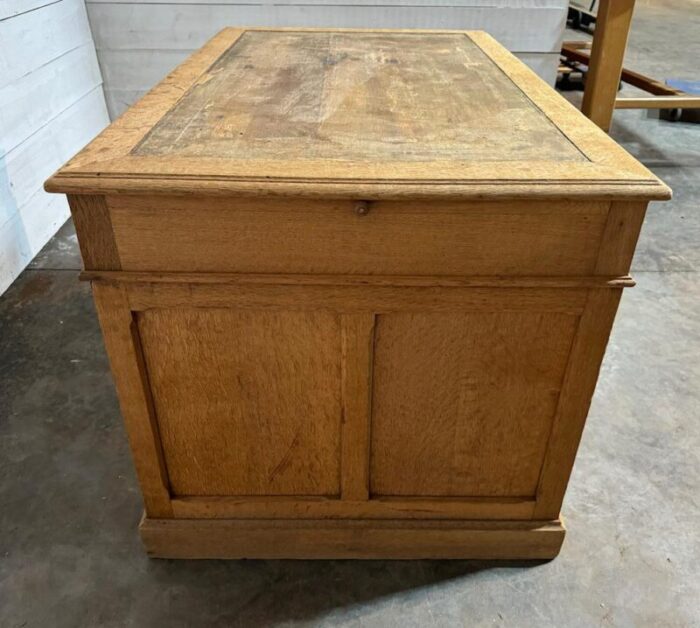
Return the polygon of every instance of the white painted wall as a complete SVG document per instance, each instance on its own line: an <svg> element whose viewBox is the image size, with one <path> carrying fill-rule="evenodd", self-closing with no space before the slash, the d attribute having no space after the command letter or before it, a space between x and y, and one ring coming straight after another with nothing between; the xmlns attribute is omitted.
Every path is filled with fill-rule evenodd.
<svg viewBox="0 0 700 628"><path fill-rule="evenodd" d="M46 194L42 188L44 180L96 135L108 122L100 72L83 0L0 0L0 295L70 215L65 196Z"/></svg>
<svg viewBox="0 0 700 628"><path fill-rule="evenodd" d="M554 82L568 4L567 0L164 0L87 0L86 4L104 80L105 95L112 119L116 117L218 31L227 26L288 26L481 29L488 31L549 82Z"/></svg>

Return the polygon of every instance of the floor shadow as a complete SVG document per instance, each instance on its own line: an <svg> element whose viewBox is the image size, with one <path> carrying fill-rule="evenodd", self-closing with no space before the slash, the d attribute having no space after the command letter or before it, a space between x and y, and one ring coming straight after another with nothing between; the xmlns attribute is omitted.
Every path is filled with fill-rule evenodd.
<svg viewBox="0 0 700 628"><path fill-rule="evenodd" d="M458 590L464 592L465 580L490 577L507 570L532 570L551 561L418 560L412 561L354 560L294 561L289 560L181 561L150 559L148 569L151 577L162 587L174 587L190 600L179 600L182 605L190 608L196 601L200 587L207 590L207 596L224 611L217 618L225 625L270 626L340 615L346 620L352 619L354 605L359 610L370 602L374 608L399 602L404 606L423 602L430 591L439 596L448 596ZM193 582L201 584L192 588Z"/></svg>

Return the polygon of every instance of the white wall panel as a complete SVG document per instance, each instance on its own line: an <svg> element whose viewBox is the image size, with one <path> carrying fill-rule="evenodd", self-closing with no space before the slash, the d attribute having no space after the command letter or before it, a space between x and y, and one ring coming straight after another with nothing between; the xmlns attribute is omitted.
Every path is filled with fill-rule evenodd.
<svg viewBox="0 0 700 628"><path fill-rule="evenodd" d="M26 0L2 0L0 4L0 294L4 291L27 264L68 217L66 197L46 194L42 188L44 180L99 132L108 122L101 77L83 0L55 0L51 2Z"/></svg>
<svg viewBox="0 0 700 628"><path fill-rule="evenodd" d="M13 82L0 89L0 136L5 153L11 151L32 134L84 96L102 84L102 80L94 48L90 41Z"/></svg>
<svg viewBox="0 0 700 628"><path fill-rule="evenodd" d="M26 201L38 190L42 188L44 181L58 168L90 141L105 124L107 117L104 98L101 88L97 87L78 101L62 112L2 158L2 169L4 173L4 181L11 182L11 186L4 185L0 180L0 223L23 206Z"/></svg>
<svg viewBox="0 0 700 628"><path fill-rule="evenodd" d="M72 50L92 41L84 5L82 0L62 0L37 9L21 13L13 17L0 21L0 88L50 62Z"/></svg>
<svg viewBox="0 0 700 628"><path fill-rule="evenodd" d="M61 3L61 0L0 0L0 20L5 20L22 14L31 11L53 4Z"/></svg>
<svg viewBox="0 0 700 628"><path fill-rule="evenodd" d="M347 2L343 4L276 3L272 4L227 2L215 4L145 3L127 3L87 2L97 50L154 50L197 49L217 32L227 26L293 26L399 28L465 28L488 31L510 50L520 52L556 52L562 32L565 18L565 2L533 2L494 0L487 6L469 6L473 2L461 2L462 6L435 6L424 1L422 6L414 0L406 1L407 6Z"/></svg>
<svg viewBox="0 0 700 628"><path fill-rule="evenodd" d="M39 189L22 210L13 215L11 219L0 226L0 288L4 291L27 265L69 217L70 213L66 197L62 195L50 195Z"/></svg>

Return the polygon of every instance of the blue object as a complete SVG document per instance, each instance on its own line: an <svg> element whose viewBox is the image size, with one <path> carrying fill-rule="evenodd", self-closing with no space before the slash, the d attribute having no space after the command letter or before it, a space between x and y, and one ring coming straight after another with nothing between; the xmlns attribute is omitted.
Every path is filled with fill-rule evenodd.
<svg viewBox="0 0 700 628"><path fill-rule="evenodd" d="M700 81L688 81L677 79L666 79L665 83L670 87L684 92L690 94L700 94Z"/></svg>

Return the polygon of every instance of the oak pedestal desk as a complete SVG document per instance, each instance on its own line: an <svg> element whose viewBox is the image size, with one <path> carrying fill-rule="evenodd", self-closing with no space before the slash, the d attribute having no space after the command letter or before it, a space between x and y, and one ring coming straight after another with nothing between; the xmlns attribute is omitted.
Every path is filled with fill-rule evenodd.
<svg viewBox="0 0 700 628"><path fill-rule="evenodd" d="M145 505L140 531L149 554L160 557L354 558L552 558L558 553L565 534L559 512L622 289L633 284L628 271L648 200L670 198L669 189L484 32L374 31L230 28L220 32L45 183L48 191L68 194L88 281L92 287Z"/></svg>

